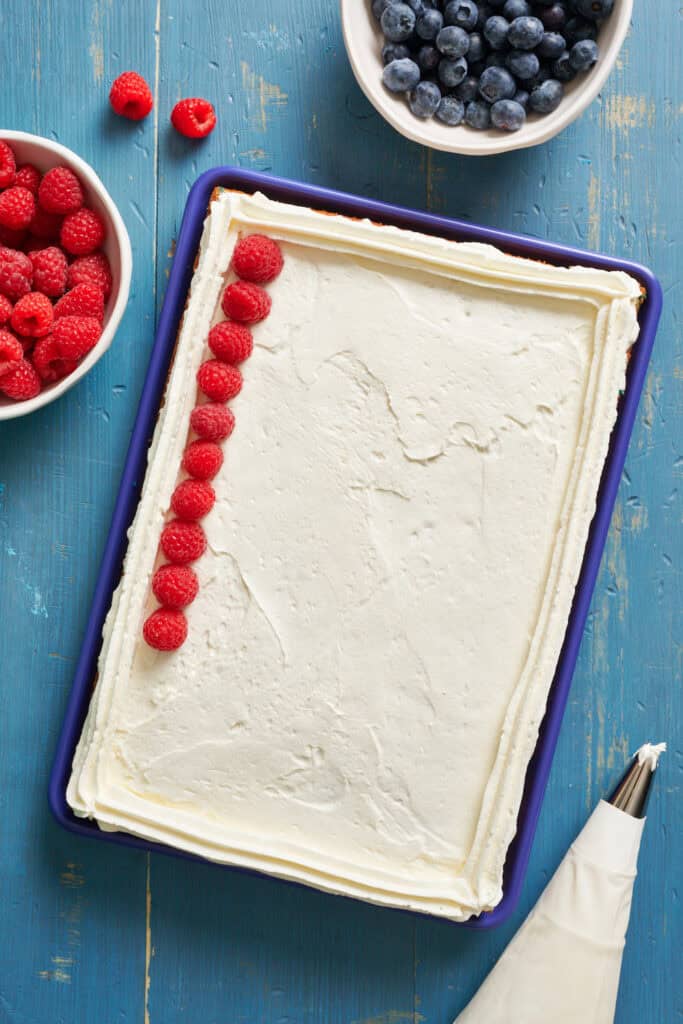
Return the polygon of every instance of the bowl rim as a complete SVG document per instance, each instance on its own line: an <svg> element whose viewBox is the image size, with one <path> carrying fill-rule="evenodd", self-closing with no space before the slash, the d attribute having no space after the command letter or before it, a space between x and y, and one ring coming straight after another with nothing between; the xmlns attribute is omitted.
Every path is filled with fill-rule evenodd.
<svg viewBox="0 0 683 1024"><path fill-rule="evenodd" d="M47 405L61 396L85 376L110 347L128 302L132 272L132 249L129 234L117 206L100 178L91 165L71 149L45 137L22 131L0 128L0 140L27 144L42 148L75 171L88 189L99 199L111 222L120 262L120 278L115 299L99 340L96 345L71 374L43 390L34 398L14 403L0 404L0 422L24 416Z"/></svg>
<svg viewBox="0 0 683 1024"><path fill-rule="evenodd" d="M386 92L381 83L381 62L378 54L377 61L371 71L359 56L356 45L358 30L354 25L360 15L360 8L368 4L370 0L340 0L340 12L344 44L356 81L372 105L390 125L405 137L428 148L468 156L488 156L532 147L543 143L556 136L577 119L597 96L615 65L630 25L634 0L618 0L609 20L614 19L614 31L596 66L585 79L585 83L564 99L556 111L533 122L528 122L519 133L494 132L476 132L463 125L455 127L437 125L433 120L422 122L412 114L403 99ZM436 127L434 134L426 135L426 126ZM365 16L373 16L366 10ZM452 141L446 133L453 135Z"/></svg>

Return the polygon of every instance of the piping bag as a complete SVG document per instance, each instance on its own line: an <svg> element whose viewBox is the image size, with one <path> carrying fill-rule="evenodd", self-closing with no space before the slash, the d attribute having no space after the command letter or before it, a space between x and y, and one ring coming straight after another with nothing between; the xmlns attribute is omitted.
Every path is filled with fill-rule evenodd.
<svg viewBox="0 0 683 1024"><path fill-rule="evenodd" d="M522 926L468 1006L454 1024L613 1024L621 965L649 790L660 755L667 746L647 744L639 748L609 800L601 800Z"/></svg>

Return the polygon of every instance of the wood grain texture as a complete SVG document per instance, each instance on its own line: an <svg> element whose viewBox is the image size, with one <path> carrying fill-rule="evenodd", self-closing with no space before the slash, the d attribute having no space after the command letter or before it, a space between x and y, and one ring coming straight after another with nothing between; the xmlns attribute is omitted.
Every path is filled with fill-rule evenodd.
<svg viewBox="0 0 683 1024"><path fill-rule="evenodd" d="M673 6L636 5L635 22L617 68L601 96L579 123L542 149L481 160L429 153L401 138L379 119L355 85L343 51L335 4L329 0L252 0L247 4L186 0L2 0L0 7L0 125L56 137L92 162L117 200L132 236L135 264L131 301L116 343L88 377L55 405L0 429L0 907L0 1022L15 1024L404 1024L448 1024L477 987L552 873L568 844L634 747L646 739L669 741L646 830L617 1016L618 1024L667 1024L683 1018L683 996L676 968L683 939L681 919L681 575L682 379L679 321L681 267L681 15ZM520 906L511 923L491 934L476 934L437 922L356 904L273 881L88 842L63 833L49 818L45 795L50 759L68 692L186 195L198 172L219 163L234 163L571 244L585 245L648 262L664 281L666 305ZM105 97L112 78L127 67L143 71L155 90L156 114L141 125L122 122L109 114ZM185 95L205 95L216 103L220 126L203 144L189 143L172 133L167 120L173 101Z"/></svg>

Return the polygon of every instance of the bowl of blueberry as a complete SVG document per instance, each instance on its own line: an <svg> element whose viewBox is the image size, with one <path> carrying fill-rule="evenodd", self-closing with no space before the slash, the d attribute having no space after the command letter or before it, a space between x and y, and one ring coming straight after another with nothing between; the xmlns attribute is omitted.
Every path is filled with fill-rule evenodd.
<svg viewBox="0 0 683 1024"><path fill-rule="evenodd" d="M380 114L401 134L431 148L468 155L488 155L541 144L559 133L585 110L598 94L613 67L629 27L634 0L341 0L342 25L347 53L359 85Z"/></svg>

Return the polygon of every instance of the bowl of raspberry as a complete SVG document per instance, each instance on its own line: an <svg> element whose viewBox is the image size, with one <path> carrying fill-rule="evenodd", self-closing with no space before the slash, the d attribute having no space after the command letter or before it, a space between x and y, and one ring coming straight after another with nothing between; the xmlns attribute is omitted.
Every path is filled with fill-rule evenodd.
<svg viewBox="0 0 683 1024"><path fill-rule="evenodd" d="M630 23L634 0L341 0L341 17L346 50L358 84L379 113L401 134L430 148L467 155L485 156L538 145L552 138L574 121L597 96L616 62Z"/></svg>
<svg viewBox="0 0 683 1024"><path fill-rule="evenodd" d="M71 150L48 139L21 132L0 130L0 421L28 414L56 399L81 379L105 353L112 341L127 304L132 268L130 239L118 209L94 170Z"/></svg>

